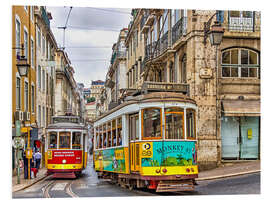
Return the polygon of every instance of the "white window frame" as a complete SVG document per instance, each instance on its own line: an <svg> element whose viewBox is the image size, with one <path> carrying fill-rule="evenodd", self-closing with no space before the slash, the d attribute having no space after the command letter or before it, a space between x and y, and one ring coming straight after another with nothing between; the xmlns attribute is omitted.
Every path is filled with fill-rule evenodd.
<svg viewBox="0 0 270 203"><path fill-rule="evenodd" d="M38 105L38 122L40 128L41 126L41 105Z"/></svg>
<svg viewBox="0 0 270 203"><path fill-rule="evenodd" d="M41 69L42 69L40 65L38 65L37 75L38 74L37 76L38 80L38 88L41 89L41 77L42 79L41 73Z"/></svg>
<svg viewBox="0 0 270 203"><path fill-rule="evenodd" d="M15 15L15 38L16 48L20 48L21 46L21 22L19 17L16 13ZM19 37L18 35L17 36L18 31L17 26L17 21L19 24ZM20 49L16 49L16 54L19 54L20 53ZM19 38L18 40L18 36Z"/></svg>
<svg viewBox="0 0 270 203"><path fill-rule="evenodd" d="M40 28L37 26L36 25L37 31L37 40L36 44L37 42L37 46L40 50L41 48L41 40L42 42L41 36L42 38Z"/></svg>
<svg viewBox="0 0 270 203"><path fill-rule="evenodd" d="M21 87L22 80L21 77L20 77L18 72L16 72L16 94L15 92L16 98L16 110L20 110L21 108L21 93L22 87L21 89L22 85ZM20 84L18 86L17 80L18 79L20 80ZM17 88L19 88L19 91L17 91Z"/></svg>
<svg viewBox="0 0 270 203"><path fill-rule="evenodd" d="M45 86L45 78L46 80L45 76L46 78L46 73L44 69L42 69L41 72L42 72L41 76L42 80L42 85L41 83L42 89L42 90L44 93L46 89Z"/></svg>
<svg viewBox="0 0 270 203"><path fill-rule="evenodd" d="M35 52L34 47L34 40L32 36L31 35L31 40L30 44L31 50L31 66L34 70L34 55L35 57L34 50Z"/></svg>
<svg viewBox="0 0 270 203"><path fill-rule="evenodd" d="M35 112L35 86L33 82L32 81L31 88L31 106L32 114L36 113Z"/></svg>
<svg viewBox="0 0 270 203"><path fill-rule="evenodd" d="M24 83L24 111L29 111L29 83L27 78L25 78ZM26 82L27 84L27 89L26 88ZM26 89L27 91L26 93Z"/></svg>
<svg viewBox="0 0 270 203"><path fill-rule="evenodd" d="M34 22L34 10L33 6L30 6L30 17L32 22Z"/></svg>
<svg viewBox="0 0 270 203"><path fill-rule="evenodd" d="M24 35L23 33L24 39L24 55L26 58L28 62L29 60L29 48L28 50L29 44L29 35L28 30L24 25ZM27 38L26 40L25 33L27 34Z"/></svg>

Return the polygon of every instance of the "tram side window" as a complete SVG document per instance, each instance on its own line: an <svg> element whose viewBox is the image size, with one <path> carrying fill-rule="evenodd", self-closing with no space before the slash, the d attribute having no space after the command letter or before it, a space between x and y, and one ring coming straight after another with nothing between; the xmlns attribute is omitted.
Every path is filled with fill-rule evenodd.
<svg viewBox="0 0 270 203"><path fill-rule="evenodd" d="M187 121L187 138L190 139L196 139L196 134L195 127L196 129L195 120L195 111L191 109L187 109L186 113Z"/></svg>
<svg viewBox="0 0 270 203"><path fill-rule="evenodd" d="M79 132L72 132L72 149L81 149L81 133Z"/></svg>
<svg viewBox="0 0 270 203"><path fill-rule="evenodd" d="M60 132L59 137L59 148L65 149L69 149L70 147L70 132Z"/></svg>
<svg viewBox="0 0 270 203"><path fill-rule="evenodd" d="M103 135L102 134L103 130L102 132L102 126L100 126L99 129L99 141L98 148L102 148L103 142L102 137Z"/></svg>
<svg viewBox="0 0 270 203"><path fill-rule="evenodd" d="M119 118L117 121L117 129L118 127L117 132L117 146L121 146L122 144L122 118Z"/></svg>
<svg viewBox="0 0 270 203"><path fill-rule="evenodd" d="M184 113L183 109L175 107L171 107L173 108L166 108L165 111L165 125L166 139L184 139Z"/></svg>
<svg viewBox="0 0 270 203"><path fill-rule="evenodd" d="M112 146L116 146L116 120L113 120L112 123Z"/></svg>
<svg viewBox="0 0 270 203"><path fill-rule="evenodd" d="M102 139L103 143L103 148L106 148L107 146L107 140L106 129L106 125L103 125L103 141Z"/></svg>
<svg viewBox="0 0 270 203"><path fill-rule="evenodd" d="M159 108L151 108L147 109L144 109L143 112L143 139L157 139L161 138L161 109Z"/></svg>
<svg viewBox="0 0 270 203"><path fill-rule="evenodd" d="M99 143L99 134L98 129L100 128L96 127L95 132L95 145L96 149L98 149Z"/></svg>
<svg viewBox="0 0 270 203"><path fill-rule="evenodd" d="M111 122L108 122L107 127L107 147L111 147Z"/></svg>
<svg viewBox="0 0 270 203"><path fill-rule="evenodd" d="M56 149L57 147L57 132L50 132L49 135L49 139L48 148L51 149Z"/></svg>

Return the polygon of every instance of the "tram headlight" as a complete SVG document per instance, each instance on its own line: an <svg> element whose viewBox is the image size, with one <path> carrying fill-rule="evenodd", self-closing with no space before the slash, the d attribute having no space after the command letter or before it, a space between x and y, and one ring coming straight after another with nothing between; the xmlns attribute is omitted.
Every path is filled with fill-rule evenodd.
<svg viewBox="0 0 270 203"><path fill-rule="evenodd" d="M162 173L166 173L167 171L167 169L165 167L162 171L164 172Z"/></svg>
<svg viewBox="0 0 270 203"><path fill-rule="evenodd" d="M63 158L62 163L65 164L66 162L65 158L64 160Z"/></svg>
<svg viewBox="0 0 270 203"><path fill-rule="evenodd" d="M160 169L156 169L156 173L160 173Z"/></svg>

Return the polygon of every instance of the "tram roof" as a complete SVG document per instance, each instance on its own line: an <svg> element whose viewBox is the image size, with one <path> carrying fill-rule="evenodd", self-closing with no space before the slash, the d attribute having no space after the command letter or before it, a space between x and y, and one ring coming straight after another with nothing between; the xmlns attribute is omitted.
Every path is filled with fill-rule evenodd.
<svg viewBox="0 0 270 203"><path fill-rule="evenodd" d="M153 93L144 94L136 96L130 96L126 97L125 101L116 107L108 111L107 113L103 114L96 119L95 121L97 121L118 110L126 106L131 104L135 104L153 102L182 102L196 104L195 100L194 100L187 96L181 93L169 92L151 92Z"/></svg>
<svg viewBox="0 0 270 203"><path fill-rule="evenodd" d="M76 123L62 122L64 123L59 123L49 124L47 128L48 129L81 129L83 130L87 128L84 125Z"/></svg>

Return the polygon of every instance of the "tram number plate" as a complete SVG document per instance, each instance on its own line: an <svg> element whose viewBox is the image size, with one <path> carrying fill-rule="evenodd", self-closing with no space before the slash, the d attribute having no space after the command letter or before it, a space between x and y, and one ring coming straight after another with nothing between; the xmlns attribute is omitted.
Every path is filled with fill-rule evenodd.
<svg viewBox="0 0 270 203"><path fill-rule="evenodd" d="M141 153L142 158L151 158L153 155L153 150L152 143L143 143L142 146L142 155Z"/></svg>

